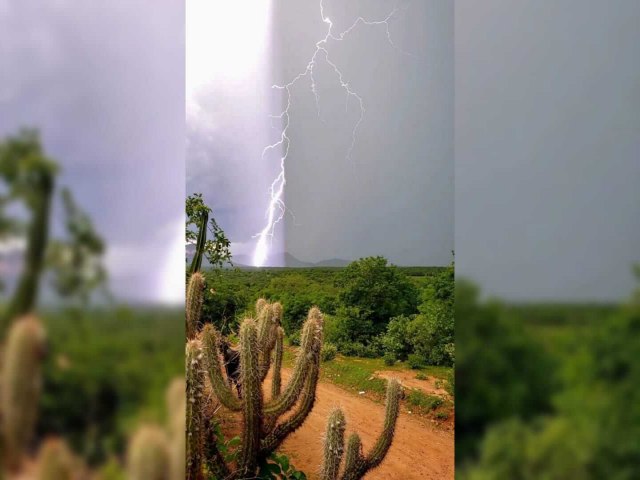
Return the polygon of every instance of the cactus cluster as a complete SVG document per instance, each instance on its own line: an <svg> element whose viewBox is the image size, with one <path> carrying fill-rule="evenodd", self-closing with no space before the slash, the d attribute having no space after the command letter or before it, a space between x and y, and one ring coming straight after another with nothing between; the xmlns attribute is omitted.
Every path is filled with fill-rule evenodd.
<svg viewBox="0 0 640 480"><path fill-rule="evenodd" d="M240 376L242 396L236 395L226 374L220 355L221 335L210 323L186 342L187 392L186 433L187 441L187 480L199 480L204 478L231 479L256 478L257 466L281 445L288 436L302 425L314 406L320 370L320 353L323 342L323 316L318 308L312 308L303 327L300 346L289 381L283 386L281 374L284 332L281 326L283 310L281 305L260 299L256 304L256 318L247 318L241 324L239 334ZM398 413L400 386L395 380L389 386L384 430L370 453L363 456L359 438L356 433L350 437L343 479L348 480L361 478L381 462L391 445ZM234 461L228 461L218 449L214 432L216 421L210 407L212 395L225 409L242 415L241 441ZM323 466L323 479L337 479L344 448L344 436L345 422L343 413L337 409L329 419ZM271 396L263 394L263 385L271 369Z"/></svg>

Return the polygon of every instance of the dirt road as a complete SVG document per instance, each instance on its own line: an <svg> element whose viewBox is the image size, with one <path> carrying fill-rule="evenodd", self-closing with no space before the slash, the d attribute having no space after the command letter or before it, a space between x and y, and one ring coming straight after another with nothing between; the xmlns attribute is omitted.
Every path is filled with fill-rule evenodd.
<svg viewBox="0 0 640 480"><path fill-rule="evenodd" d="M347 430L345 438L354 430L361 436L365 452L373 445L382 428L384 416L384 406L366 398L358 396L330 383L322 382L318 384L316 404L302 427L287 439L282 448L290 457L293 464L299 469L305 471L310 479L318 478L317 472L321 461L323 446L322 439L330 411L337 406L343 409L347 422ZM405 412L400 415L393 444L383 463L364 478L368 480L396 479L401 480L448 480L454 478L454 437L453 432L437 429ZM283 368L283 381L287 381L290 374L289 370Z"/></svg>

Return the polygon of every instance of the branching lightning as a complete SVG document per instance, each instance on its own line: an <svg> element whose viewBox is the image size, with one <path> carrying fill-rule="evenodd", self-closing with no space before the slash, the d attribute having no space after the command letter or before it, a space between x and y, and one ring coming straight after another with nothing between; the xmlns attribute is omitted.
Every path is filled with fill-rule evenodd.
<svg viewBox="0 0 640 480"><path fill-rule="evenodd" d="M398 13L398 7L394 8L384 19L371 21L359 16L350 27L338 34L333 34L333 23L329 17L325 16L323 0L320 0L319 7L322 20L327 26L326 35L315 44L316 48L305 69L293 78L289 83L282 85L273 85L272 88L286 92L286 106L279 115L273 115L271 119L279 119L283 124L279 140L263 149L262 158L269 152L278 148L283 148L279 161L279 172L269 188L269 195L270 199L266 213L266 226L256 235L257 241L253 257L253 265L259 267L264 265L266 261L270 244L273 238L276 225L283 219L287 210L283 198L286 181L286 163L291 142L288 136L288 130L290 126L291 88L304 78L309 78L311 91L314 95L317 111L320 116L320 101L313 70L317 67L319 59L323 59L333 71L340 86L346 93L346 109L351 96L355 99L359 107L359 117L352 130L351 142L346 154L346 159L351 160L357 138L357 134L365 114L364 100L358 93L353 90L339 68L330 58L328 47L330 40L341 42L359 25L372 26L379 26L384 28L388 42L394 48L408 55L412 55L399 49L392 40L389 28L389 21Z"/></svg>

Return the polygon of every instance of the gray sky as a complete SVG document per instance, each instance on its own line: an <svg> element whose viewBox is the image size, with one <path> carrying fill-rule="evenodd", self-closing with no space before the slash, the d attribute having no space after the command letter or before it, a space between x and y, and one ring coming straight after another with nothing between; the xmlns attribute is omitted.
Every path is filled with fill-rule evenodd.
<svg viewBox="0 0 640 480"><path fill-rule="evenodd" d="M122 298L136 300L175 300L181 297L183 288L183 265L184 133L184 8L180 2L156 2L141 0L119 0L107 2L0 0L0 137L13 133L21 126L40 127L47 152L62 164L64 170L59 183L71 186L78 201L90 214L108 242L108 263L112 276L112 289Z"/></svg>
<svg viewBox="0 0 640 480"><path fill-rule="evenodd" d="M287 179L285 201L291 213L276 230L275 252L285 250L302 260L315 261L332 258L353 259L368 255L382 254L398 265L442 265L450 263L453 240L453 3L438 1L406 1L389 23L390 35L397 49L388 43L384 26L358 26L343 42L329 41L330 58L341 70L351 89L362 97L366 111L357 135L351 161L346 158L353 130L360 114L357 100L351 97L345 110L346 95L332 70L320 56L315 73L320 109L319 116L308 78L303 78L292 87L289 136L291 143L286 165ZM251 253L256 240L251 237L263 228L268 186L278 171L279 151L260 159L263 147L278 140L279 130L270 127L268 114L277 114L287 101L281 91L269 89L272 84L284 84L305 70L318 41L325 36L327 27L320 16L319 2L276 1L270 26L243 14L231 32L223 32L225 48L242 48L248 58L242 29L250 25L254 35L261 27L267 31L263 52L256 56L259 66L251 70L249 79L228 80L229 69L210 73L213 80L193 91L194 106L188 120L187 192L202 191L239 253ZM332 20L335 34L347 29L360 15L369 20L383 19L397 4L392 1L362 1L349 3L325 1L325 16ZM223 60L236 64L210 42L202 57L221 66ZM187 77L191 51L187 40ZM233 18L233 12L224 12L225 18Z"/></svg>
<svg viewBox="0 0 640 480"><path fill-rule="evenodd" d="M640 3L636 0L549 0L488 0L481 2L466 0L456 2L456 152L455 173L456 195L455 228L457 273L475 278L487 293L515 299L610 299L628 295L634 284L630 271L631 263L640 261L640 59Z"/></svg>

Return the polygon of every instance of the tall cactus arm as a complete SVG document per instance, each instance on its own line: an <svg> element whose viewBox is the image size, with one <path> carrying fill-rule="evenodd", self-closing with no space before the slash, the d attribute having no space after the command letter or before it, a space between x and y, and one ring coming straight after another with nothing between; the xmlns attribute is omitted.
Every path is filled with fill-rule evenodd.
<svg viewBox="0 0 640 480"><path fill-rule="evenodd" d="M271 399L277 398L280 394L281 388L281 371L283 355L284 345L284 331L282 327L278 327L276 334L276 338L275 353L273 375L272 380Z"/></svg>
<svg viewBox="0 0 640 480"><path fill-rule="evenodd" d="M343 412L339 409L334 409L329 416L324 444L324 450L323 463L321 469L321 480L336 480L337 478L344 450L344 436L346 424Z"/></svg>
<svg viewBox="0 0 640 480"><path fill-rule="evenodd" d="M214 393L220 402L228 409L234 411L238 411L242 410L242 403L236 396L224 378L222 371L222 367L218 353L219 338L219 334L211 324L207 324L202 332L202 347L206 362L205 366L208 373L211 385Z"/></svg>
<svg viewBox="0 0 640 480"><path fill-rule="evenodd" d="M204 381L203 356L199 343L193 339L186 344L186 393L187 397L186 426L187 448L186 456L187 460L186 475L186 480L202 480L203 446L204 424L203 412L204 392Z"/></svg>
<svg viewBox="0 0 640 480"><path fill-rule="evenodd" d="M314 359L313 349L320 350L315 344L318 340L319 336L317 322L308 319L303 328L301 339L301 343L291 377L284 390L280 396L273 399L265 405L265 415L276 416L280 416L294 405L299 397L312 362Z"/></svg>
<svg viewBox="0 0 640 480"><path fill-rule="evenodd" d="M201 268L206 242L207 232L207 226L209 218L208 212L203 212L196 245L196 251L192 261L190 269L190 273L192 274L200 270Z"/></svg>
<svg viewBox="0 0 640 480"><path fill-rule="evenodd" d="M349 436L346 453L345 468L343 478L344 478L348 475L353 474L358 468L358 464L364 461L362 453L362 445L360 437L357 433L353 433Z"/></svg>
<svg viewBox="0 0 640 480"><path fill-rule="evenodd" d="M185 315L186 321L185 330L187 339L192 339L196 336L199 327L204 297L205 278L203 274L199 272L195 272L190 278L187 286Z"/></svg>
<svg viewBox="0 0 640 480"><path fill-rule="evenodd" d="M315 394L319 375L319 365L313 364L306 381L301 396L300 404L297 411L284 421L276 426L271 433L269 433L261 443L260 456L267 456L272 452L278 448L287 437L289 435L302 426L307 417L313 408L316 398Z"/></svg>
<svg viewBox="0 0 640 480"><path fill-rule="evenodd" d="M240 328L241 377L244 391L243 406L243 414L244 420L241 438L242 442L238 457L238 466L240 475L253 475L257 467L257 459L260 446L260 434L262 430L262 387L258 373L258 335L256 322L252 319L245 319Z"/></svg>
<svg viewBox="0 0 640 480"><path fill-rule="evenodd" d="M383 430L371 451L364 457L359 452L354 461L354 452L349 450L350 448L355 449L356 446L351 447L351 438L347 454L347 465L342 480L356 480L361 478L370 470L377 467L384 459L392 443L395 431L399 410L400 399L402 392L400 383L395 379L391 379L388 385L386 399L385 418Z"/></svg>
<svg viewBox="0 0 640 480"><path fill-rule="evenodd" d="M259 369L261 382L263 382L267 375L271 364L271 355L275 345L276 339L277 326L274 305L268 305L262 309L261 317L258 322L258 342L260 351L259 356Z"/></svg>

